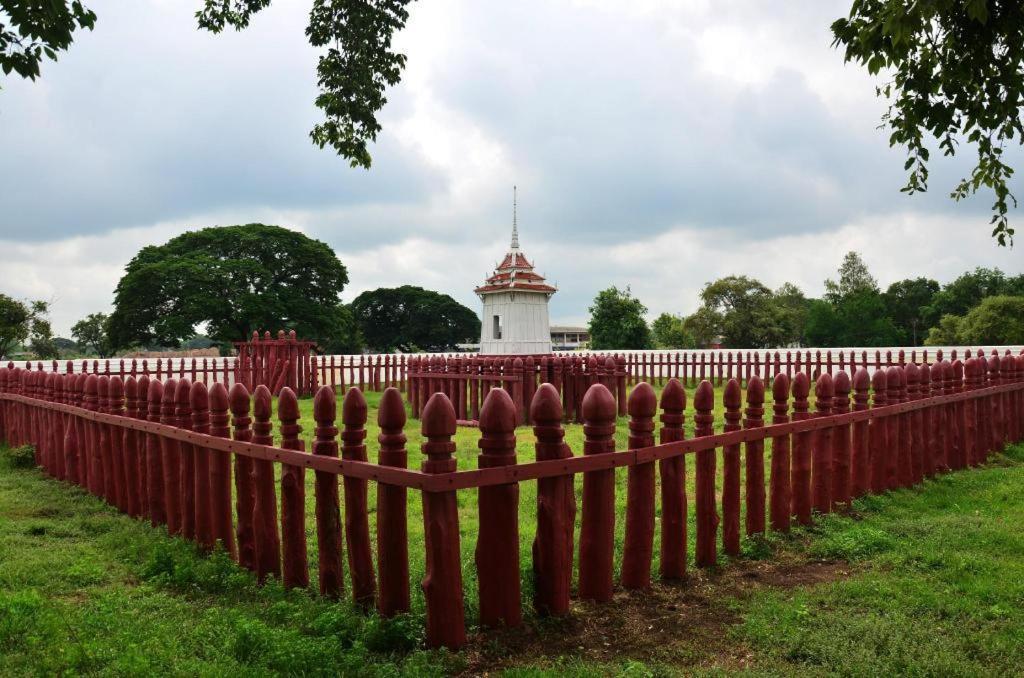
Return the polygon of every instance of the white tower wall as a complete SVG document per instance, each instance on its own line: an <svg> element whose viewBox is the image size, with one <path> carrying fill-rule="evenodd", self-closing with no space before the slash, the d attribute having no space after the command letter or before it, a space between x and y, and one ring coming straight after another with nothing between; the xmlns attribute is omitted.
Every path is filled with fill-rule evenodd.
<svg viewBox="0 0 1024 678"><path fill-rule="evenodd" d="M483 295L482 333L480 350L481 354L546 354L552 351L550 331L547 293L516 291L506 291ZM496 335L495 329L500 329L500 336Z"/></svg>

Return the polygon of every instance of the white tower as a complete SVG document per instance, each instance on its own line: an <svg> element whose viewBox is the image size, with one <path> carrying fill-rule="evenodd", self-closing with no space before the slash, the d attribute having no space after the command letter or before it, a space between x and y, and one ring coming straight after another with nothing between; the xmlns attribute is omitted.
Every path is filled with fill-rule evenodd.
<svg viewBox="0 0 1024 678"><path fill-rule="evenodd" d="M517 226L515 186L511 247L493 274L480 286L474 290L483 302L482 332L479 352L484 355L505 354L535 355L551 353L548 300L558 290L547 283L542 276L534 272L534 267L520 250Z"/></svg>

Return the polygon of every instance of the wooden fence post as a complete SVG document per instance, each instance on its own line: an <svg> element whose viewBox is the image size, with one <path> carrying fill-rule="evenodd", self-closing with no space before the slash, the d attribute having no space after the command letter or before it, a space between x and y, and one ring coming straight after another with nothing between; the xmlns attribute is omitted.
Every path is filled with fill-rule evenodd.
<svg viewBox="0 0 1024 678"><path fill-rule="evenodd" d="M125 429L122 433L122 446L125 469L125 490L127 506L129 515L136 518L140 517L143 513L141 506L139 485L141 481L140 468L140 459L145 457L145 445L138 442L139 437L134 429ZM125 416L131 419L139 420L139 395L138 382L134 376L129 376L125 381L124 388L126 407ZM64 383L68 381L65 376Z"/></svg>
<svg viewBox="0 0 1024 678"><path fill-rule="evenodd" d="M660 575L664 579L679 579L686 576L687 528L686 455L681 454L659 461L662 506ZM685 390L679 380L674 378L669 380L661 395L661 421L660 444L683 440L685 436L684 428L686 400Z"/></svg>
<svg viewBox="0 0 1024 678"><path fill-rule="evenodd" d="M232 521L231 493L232 489L231 454L224 452L212 453L208 450L201 450L208 456L210 495L208 509L211 515L210 519L213 544L219 542L224 550L233 558L237 557ZM215 437L230 439L229 397L225 383L214 383L208 392L210 407L210 434ZM200 386L200 392L205 389L205 384ZM201 396L196 395L197 401L201 402ZM197 494L197 501L201 500L201 496ZM194 414L197 406L192 405ZM198 388L193 384L193 390Z"/></svg>
<svg viewBox="0 0 1024 678"><path fill-rule="evenodd" d="M162 461L164 502L167 528L170 535L180 535L182 531L182 513L180 448L177 440L159 436ZM177 426L176 405L177 380L172 378L164 382L163 397L160 409L160 423L169 426Z"/></svg>
<svg viewBox="0 0 1024 678"><path fill-rule="evenodd" d="M792 512L802 526L811 524L812 495L811 490L812 465L812 431L792 434L792 474L791 478L792 504ZM792 421L802 421L810 418L808 398L810 387L810 381L806 372L800 371L795 376L792 389L794 400Z"/></svg>
<svg viewBox="0 0 1024 678"><path fill-rule="evenodd" d="M478 494L479 527L475 558L478 575L479 608L480 622L483 626L494 627L503 626L514 627L521 624L519 558L518 510L519 488L516 483L479 487ZM516 465L516 448L515 427L520 418L520 406L505 390L495 389L488 394L481 410L478 467L486 468ZM516 372L521 373L521 360L516 358Z"/></svg>
<svg viewBox="0 0 1024 678"><path fill-rule="evenodd" d="M832 444L833 448L832 457L832 481L831 502L833 509L839 505L849 506L851 499L851 427L848 423L834 427ZM850 377L845 370L840 369L833 378L834 394L832 413L838 415L845 414L850 411L850 403L849 396L851 389Z"/></svg>
<svg viewBox="0 0 1024 678"><path fill-rule="evenodd" d="M772 447L769 501L770 505L770 526L773 531L788 532L790 528L792 497L790 480L791 476L790 435L772 436ZM788 422L790 388L789 377L779 368L777 359L776 372L772 383L773 399L773 411L772 424L784 424Z"/></svg>
<svg viewBox="0 0 1024 678"><path fill-rule="evenodd" d="M337 600L343 588L342 552L340 507L337 475L326 471L315 471L315 509L317 533L319 588L320 595ZM315 440L312 447L312 455L338 458L338 445L336 441L338 430L335 425L336 415L336 397L332 387L325 385L319 388L314 398Z"/></svg>
<svg viewBox="0 0 1024 678"><path fill-rule="evenodd" d="M305 466L282 463L281 480L281 541L283 557L283 583L286 588L307 588L309 584L305 516ZM300 416L296 394L290 386L282 386L278 402L278 415L283 449L305 452L305 442L299 438L301 427L297 422Z"/></svg>
<svg viewBox="0 0 1024 678"><path fill-rule="evenodd" d="M534 606L538 613L559 616L568 613L570 606L570 592L572 579L573 543L576 507L572 475L539 478L537 493L537 530L533 548L534 590ZM551 383L542 383L531 402L531 418L536 439L535 448L537 461L568 458L572 456L572 451L564 441L563 412L559 393Z"/></svg>
<svg viewBox="0 0 1024 678"><path fill-rule="evenodd" d="M932 477L935 472L934 460L935 432L932 423L932 407L925 407L920 412L922 427L922 471L925 477ZM932 371L927 362L923 362L919 367L920 394L922 398L927 399L933 396L931 380Z"/></svg>
<svg viewBox="0 0 1024 678"><path fill-rule="evenodd" d="M607 602L612 598L615 510L615 473L614 468L584 472L582 518L580 537L579 574L579 595L580 599ZM584 424L584 456L614 451L614 442L616 407L612 394L602 384L596 383L586 391L581 407Z"/></svg>
<svg viewBox="0 0 1024 678"><path fill-rule="evenodd" d="M907 420L910 431L910 470L911 484L916 485L923 481L924 476L923 465L923 434L921 410L917 410L908 414ZM915 362L909 362L904 369L907 386L907 401L915 401L920 399L920 370Z"/></svg>
<svg viewBox="0 0 1024 678"><path fill-rule="evenodd" d="M765 532L765 496L764 439L749 440L745 445L746 487L746 535L761 534ZM755 373L747 378L746 396L747 406L745 413L744 429L757 429L763 427L765 388L761 377Z"/></svg>
<svg viewBox="0 0 1024 678"><path fill-rule="evenodd" d="M195 446L189 443L179 442L179 489L180 493L181 529L184 538L190 540L198 540L196 520L196 455ZM188 379L182 378L177 383L175 394L175 418L177 427L186 430L191 430L192 422L190 403L191 383Z"/></svg>
<svg viewBox="0 0 1024 678"><path fill-rule="evenodd" d="M151 524L155 527L166 522L167 511L165 500L164 470L161 438L156 434L150 433L147 439L147 493L149 500L149 512ZM160 423L164 389L164 385L156 378L149 380L148 395L148 421L155 423Z"/></svg>
<svg viewBox="0 0 1024 678"><path fill-rule="evenodd" d="M139 499L139 509L141 517L150 518L149 475L149 435L141 431L130 431L134 436L134 446L137 451L137 483ZM140 421L147 421L149 414L149 400L150 378L147 374L143 374L137 378L136 386L138 401L138 410L136 418ZM69 385L72 387L77 378L73 377L69 380ZM72 418L68 423L73 423L75 418ZM73 396L68 401L73 402Z"/></svg>
<svg viewBox="0 0 1024 678"><path fill-rule="evenodd" d="M886 472L886 455L890 453L887 443L887 432L888 424L885 417L871 419L869 428L871 472L871 493L882 494L887 489ZM884 407L887 403L887 373L876 366L871 378L873 395L872 400L872 408Z"/></svg>
<svg viewBox="0 0 1024 678"><path fill-rule="evenodd" d="M195 538L201 549L208 551L212 550L216 544L211 507L212 503L211 463L209 450L200 446L192 446L194 459L192 495L194 499L193 504L193 517ZM189 387L188 398L190 427L193 432L209 435L211 431L210 402L209 392L204 381L195 381ZM218 452L217 457L226 456L225 453ZM182 426L187 423L183 419ZM182 384L189 384L183 380Z"/></svg>
<svg viewBox="0 0 1024 678"><path fill-rule="evenodd" d="M967 453L966 428L966 404L962 401L952 405L951 411L955 433L954 446L954 453L951 465L957 471L968 467ZM952 392L957 393L964 391L964 364L959 358L951 363L952 379Z"/></svg>
<svg viewBox="0 0 1024 678"><path fill-rule="evenodd" d="M697 451L696 458L695 506L696 510L696 543L695 564L699 567L707 567L715 565L717 561L717 529L720 522L716 507L715 495L716 467L716 449L712 449ZM714 388L708 380L702 380L698 386L694 396L695 417L695 438L713 435Z"/></svg>
<svg viewBox="0 0 1024 678"><path fill-rule="evenodd" d="M238 547L238 561L240 565L254 571L257 569L256 542L254 518L255 508L255 483L253 475L253 459L248 456L237 454L234 461L236 506L237 521L236 532ZM252 438L249 391L242 382L235 382L229 393L229 401L233 422L233 439L240 442L250 442Z"/></svg>
<svg viewBox="0 0 1024 678"><path fill-rule="evenodd" d="M741 475L740 444L723 446L722 515L722 533L723 549L729 555L735 557L740 554ZM741 430L741 416L742 394L738 380L729 377L724 390L723 399L726 410L723 433Z"/></svg>
<svg viewBox="0 0 1024 678"><path fill-rule="evenodd" d="M444 646L455 651L466 643L457 499L455 491L423 492L423 511L426 557L426 568L422 586L426 600L427 632L427 645L433 648ZM433 474L454 472L458 466L454 456L456 445L451 439L456 431L455 413L449 400L442 394L434 393L424 405L421 417L421 432L424 438L421 448L425 458L422 468L423 472Z"/></svg>
<svg viewBox="0 0 1024 678"><path fill-rule="evenodd" d="M637 590L649 588L652 561L655 520L655 463L651 462L631 465L628 470L627 507L626 512L625 537L621 575L623 588ZM657 397L652 387L647 383L642 382L635 387L628 398L629 426L628 450L640 449L654 445L654 417L657 407Z"/></svg>
<svg viewBox="0 0 1024 678"><path fill-rule="evenodd" d="M344 524L350 574L355 605L364 611L373 608L376 589L372 558L372 547L369 530L367 501L368 493L367 480L345 476L343 481L345 509ZM343 430L341 434L342 445L341 452L342 458L351 461L367 461L367 453L365 444L367 412L367 404L362 392L356 389L349 389L343 401L342 408Z"/></svg>
<svg viewBox="0 0 1024 678"><path fill-rule="evenodd" d="M812 478L813 506L819 513L827 513L831 511L832 501L831 497L832 481L833 430L830 425L818 430L813 438ZM822 371L817 378L815 387L816 405L816 418L828 418L831 414L834 386L831 375L827 372Z"/></svg>
<svg viewBox="0 0 1024 678"><path fill-rule="evenodd" d="M112 453L110 478L112 485L113 504L123 512L128 513L126 469L122 430L115 426L109 426L109 435ZM108 412L114 416L125 417L125 401L123 383L121 376L114 375L110 380L108 390ZM55 376L51 374L47 377L52 381Z"/></svg>
<svg viewBox="0 0 1024 678"><path fill-rule="evenodd" d="M409 611L410 605L407 512L407 491L406 487L377 483L377 556L379 579L378 611L385 617ZM400 390L390 387L383 394L378 408L379 444L378 463L383 466L407 468L406 437L404 433L406 414Z"/></svg>
<svg viewBox="0 0 1024 678"><path fill-rule="evenodd" d="M274 465L273 461L262 459L252 459L255 501L253 512L257 578L260 583L264 583L268 576L281 577L281 547L277 521L277 502L275 488ZM253 401L253 412L254 416L252 442L256 444L273 445L271 417L272 413L271 392L265 385L261 384L255 389Z"/></svg>

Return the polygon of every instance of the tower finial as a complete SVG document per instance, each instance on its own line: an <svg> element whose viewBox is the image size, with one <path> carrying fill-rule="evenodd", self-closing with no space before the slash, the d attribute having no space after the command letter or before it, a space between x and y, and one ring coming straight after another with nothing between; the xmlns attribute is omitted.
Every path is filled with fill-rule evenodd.
<svg viewBox="0 0 1024 678"><path fill-rule="evenodd" d="M517 225L517 188L514 184L513 207L513 224L511 246L511 250L519 250L519 243Z"/></svg>

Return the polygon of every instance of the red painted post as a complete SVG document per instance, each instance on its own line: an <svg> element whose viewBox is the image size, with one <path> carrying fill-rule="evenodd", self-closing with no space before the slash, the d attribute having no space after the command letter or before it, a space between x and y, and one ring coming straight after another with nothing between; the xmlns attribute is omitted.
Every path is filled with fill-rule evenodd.
<svg viewBox="0 0 1024 678"><path fill-rule="evenodd" d="M206 502L202 502L201 488L197 488L197 505L209 510L212 538L214 544L219 542L222 548L234 558L237 557L232 521L231 493L232 489L231 455L225 452L212 452L208 450L202 450L208 457L210 495L208 508ZM213 384L208 393L210 408L210 435L221 438L230 438L229 396L224 382ZM201 395L197 394L193 399L193 426L195 426L196 403L201 403ZM198 387L202 393L206 386L201 383ZM200 427L204 423L200 417ZM197 512L197 524L200 516ZM193 392L198 388L193 385Z"/></svg>
<svg viewBox="0 0 1024 678"><path fill-rule="evenodd" d="M128 433L134 434L134 442L136 453L137 484L139 500L139 512L141 517L150 517L149 478L149 435L141 431L129 431ZM143 374L137 378L136 385L138 404L137 420L148 421L149 406L148 402L150 383L150 376ZM68 384L73 384L76 378L72 377Z"/></svg>
<svg viewBox="0 0 1024 678"><path fill-rule="evenodd" d="M924 434L922 414L922 410L917 410L908 414L907 420L909 424L910 434L910 472L912 484L916 485L924 480ZM907 386L907 400L916 401L921 399L920 384L921 375L920 369L915 362L909 362L904 369Z"/></svg>
<svg viewBox="0 0 1024 678"><path fill-rule="evenodd" d="M932 477L935 472L935 431L932 422L933 407L926 407L920 411L922 426L922 471L925 477ZM920 394L923 399L928 399L933 396L932 371L928 363L924 362L919 367ZM926 359L927 351L924 351Z"/></svg>
<svg viewBox="0 0 1024 678"><path fill-rule="evenodd" d="M1003 424L1002 399L1000 395L993 395L988 398L990 411L990 435L989 449L991 453L997 453L1002 449L1003 433ZM997 386L1001 384L1001 374L1002 362L1000 357L994 349L992 354L988 360L989 382L991 386ZM947 385L947 391L951 391L951 386ZM949 407L946 414L950 414Z"/></svg>
<svg viewBox="0 0 1024 678"><path fill-rule="evenodd" d="M809 432L792 434L792 473L791 480L792 502L792 511L800 524L808 526L811 522L812 496L811 489L812 467L812 451L813 433ZM801 371L796 374L793 383L793 392L794 402L793 421L802 421L810 418L808 398L810 387L810 381L806 372Z"/></svg>
<svg viewBox="0 0 1024 678"><path fill-rule="evenodd" d="M378 612L385 618L409 611L410 607L407 514L407 488L379 483L377 489L377 555L379 578ZM383 466L407 468L406 437L404 433L406 415L400 391L395 388L388 388L382 396L378 411L378 423L380 430L378 441L380 449L378 463Z"/></svg>
<svg viewBox="0 0 1024 678"><path fill-rule="evenodd" d="M426 600L427 632L427 646L460 649L466 642L457 500L455 491L423 492L423 511L426 557L426 568L422 586ZM456 430L455 412L445 395L434 393L427 402L422 412L421 431L424 439L421 449L426 458L422 467L424 473L447 473L456 471L455 444L451 439Z"/></svg>
<svg viewBox="0 0 1024 678"><path fill-rule="evenodd" d="M209 551L215 547L216 541L213 528L211 466L210 451L202 446L192 445L192 452L194 465L191 479L183 477L182 482L192 481L193 519L195 539L202 550ZM188 386L188 415L182 414L181 427L189 426L193 432L209 435L211 431L210 402L210 394L204 382L196 381L189 385L187 379L179 383ZM225 454L218 452L218 457Z"/></svg>
<svg viewBox="0 0 1024 678"><path fill-rule="evenodd" d="M479 530L475 556L479 585L479 606L480 624L489 627L507 626L512 628L521 624L519 558L518 509L519 489L516 483L480 487L478 494ZM478 443L481 453L478 458L479 469L516 465L515 426L518 419L518 406L505 390L495 389L489 393L481 410L479 427L482 434Z"/></svg>
<svg viewBox="0 0 1024 678"><path fill-rule="evenodd" d="M630 466L628 470L628 480L625 537L621 575L623 588L637 590L649 588L653 550L655 518L655 466L654 461ZM657 407L657 398L653 388L648 383L641 383L634 388L628 399L629 425L628 450L639 449L654 446L654 417Z"/></svg>
<svg viewBox="0 0 1024 678"><path fill-rule="evenodd" d="M720 520L717 512L715 497L716 463L716 449L700 450L696 455L696 481L695 485L696 525L696 543L695 564L699 567L713 566L717 561L717 531ZM713 435L714 388L709 381L703 379L698 386L694 397L695 417L695 437L700 437Z"/></svg>
<svg viewBox="0 0 1024 678"><path fill-rule="evenodd" d="M111 458L110 479L112 486L113 504L124 512L128 512L126 469L125 456L125 449L123 445L124 436L121 428L116 426L108 426L112 454ZM114 416L125 417L125 402L123 382L122 377L114 375L110 380L108 390L108 412Z"/></svg>
<svg viewBox="0 0 1024 678"><path fill-rule="evenodd" d="M99 461L99 426L86 420L84 426L86 434L84 438L85 442L84 469L86 473L88 491L96 496L100 496L102 492L102 471ZM90 412L98 412L98 377L94 374L89 374L85 379L83 408ZM25 441L31 437L31 425L30 412L26 406L24 417L24 425L22 429ZM22 373L22 393L28 395L31 373L26 371Z"/></svg>
<svg viewBox="0 0 1024 678"><path fill-rule="evenodd" d="M660 460L659 467L661 482L661 497L662 501L660 574L663 579L679 579L686 576L687 530L687 503L685 454ZM686 400L685 390L679 380L674 378L669 380L661 395L662 425L659 439L661 444L679 441L685 438L684 428Z"/></svg>
<svg viewBox="0 0 1024 678"><path fill-rule="evenodd" d="M326 471L315 471L315 507L318 553L319 591L322 596L338 600L343 587L342 553L340 508L337 475ZM319 388L314 399L315 439L312 449L313 455L338 458L338 445L336 441L338 430L334 425L336 417L336 397L331 386L324 385Z"/></svg>
<svg viewBox="0 0 1024 678"><path fill-rule="evenodd" d="M840 505L849 506L851 499L851 428L850 424L838 425L833 428L832 453L832 483L831 500L833 509ZM832 405L832 414L841 415L850 411L850 402L851 380L846 371L841 369L836 374L833 382L835 394Z"/></svg>
<svg viewBox="0 0 1024 678"><path fill-rule="evenodd" d="M305 466L283 463L281 474L281 542L283 558L283 583L286 588L307 588L309 584L305 518ZM281 445L283 449L305 452L305 442L299 438L302 428L297 422L300 416L296 394L290 386L282 386L278 402L278 416L280 423Z"/></svg>
<svg viewBox="0 0 1024 678"><path fill-rule="evenodd" d="M831 512L832 504L831 492L832 488L833 444L833 431L830 425L818 430L812 439L814 446L812 460L812 492L813 508L820 513ZM831 415L834 386L831 375L823 370L817 378L815 388L817 418L826 418Z"/></svg>
<svg viewBox="0 0 1024 678"><path fill-rule="evenodd" d="M196 454L194 445L179 441L179 482L181 521L181 529L183 537L189 540L197 540L196 523ZM177 427L186 430L191 429L192 423L190 404L191 382L183 378L178 381L175 393L175 419Z"/></svg>
<svg viewBox="0 0 1024 678"><path fill-rule="evenodd" d="M512 362L512 385L511 396L514 407L516 425L522 424L526 418L524 412L525 406L524 395L525 391L524 384L524 364L522 359L517 357ZM506 368L508 365L508 361L506 361ZM483 417L483 413L481 413L481 418Z"/></svg>
<svg viewBox="0 0 1024 678"><path fill-rule="evenodd" d="M612 598L615 507L615 469L605 469L585 472L583 480L583 499L579 554L579 595L581 599L607 603ZM614 441L616 409L614 398L605 386L595 383L587 391L582 403L582 412L584 423L584 455L614 452Z"/></svg>
<svg viewBox="0 0 1024 678"><path fill-rule="evenodd" d="M368 492L366 480L346 476L343 480L345 509L345 534L354 601L360 609L367 610L373 606L376 588L372 559L372 548L369 530L367 500ZM366 400L358 389L349 389L343 401L342 412L343 430L341 434L342 446L341 450L342 458L351 461L367 461L367 453L365 444L367 412Z"/></svg>
<svg viewBox="0 0 1024 678"><path fill-rule="evenodd" d="M989 453L990 431L990 413L989 397L976 400L977 416L978 421L976 445L981 462L986 461ZM982 351L979 351L978 359L978 380L979 388L984 388L988 385L988 367L987 360Z"/></svg>
<svg viewBox="0 0 1024 678"><path fill-rule="evenodd" d="M160 445L162 461L164 502L168 532L172 536L182 534L182 515L180 447L177 440L160 436ZM162 404L160 410L160 423L169 426L177 426L176 407L177 379L168 379L164 384Z"/></svg>
<svg viewBox="0 0 1024 678"><path fill-rule="evenodd" d="M165 497L164 470L161 439L157 434L149 433L147 441L147 494L149 501L149 513L151 524L155 527L166 522L167 516ZM164 389L164 385L157 379L150 379L148 389L148 421L154 423L160 423Z"/></svg>
<svg viewBox="0 0 1024 678"><path fill-rule="evenodd" d="M137 518L143 515L142 505L139 486L141 482L140 465L140 458L144 458L145 452L145 446L138 443L138 436L136 431L132 429L125 429L122 433L122 455L124 459L125 489L125 499L129 515ZM124 383L124 390L126 402L125 416L131 419L139 420L139 383L134 376L129 376Z"/></svg>
<svg viewBox="0 0 1024 678"><path fill-rule="evenodd" d="M722 530L723 548L726 553L734 557L739 555L740 551L741 475L740 444L723 446ZM742 394L738 381L730 377L724 389L723 399L726 410L723 433L741 430L741 404Z"/></svg>
<svg viewBox="0 0 1024 678"><path fill-rule="evenodd" d="M950 411L953 416L953 426L955 433L953 449L952 467L958 471L968 467L966 440L966 410L965 405L963 401L953 404ZM956 359L951 363L952 379L952 393L961 393L964 389L964 368L962 360Z"/></svg>
<svg viewBox="0 0 1024 678"><path fill-rule="evenodd" d="M252 459L255 503L253 512L256 549L256 572L258 580L262 583L270 576L281 578L281 547L277 521L277 503L273 462L265 459ZM272 397L269 389L261 384L254 390L253 409L254 418L252 442L258 444L273 445L271 417L272 413Z"/></svg>
<svg viewBox="0 0 1024 678"><path fill-rule="evenodd" d="M616 400L618 404L618 416L625 416L627 412L626 363L625 359L621 354L615 357L616 364L615 371L616 396Z"/></svg>
<svg viewBox="0 0 1024 678"><path fill-rule="evenodd" d="M956 426L955 428L954 405L946 404L941 407L942 417L939 421L943 443L940 459L940 467L943 472L951 471L955 464ZM951 364L947 359L941 362L942 373L941 394L950 396L953 392L953 377Z"/></svg>
<svg viewBox="0 0 1024 678"><path fill-rule="evenodd" d="M870 488L872 493L881 494L887 489L886 470L887 464L886 457L890 452L888 445L888 423L884 417L870 420L869 434L870 442L871 480ZM877 367L872 375L872 409L887 406L887 373L883 370Z"/></svg>
<svg viewBox="0 0 1024 678"><path fill-rule="evenodd" d="M71 483L81 483L81 478L79 469L81 454L77 423L78 417L69 414L66 423L63 442L64 453L66 458L67 478ZM65 389L69 402L74 400L72 390L78 380L73 374L65 375ZM13 410L9 409L5 425L11 427L15 424L11 421L14 417ZM9 372L9 390L14 375ZM7 435L11 435L10 427Z"/></svg>
<svg viewBox="0 0 1024 678"><path fill-rule="evenodd" d="M885 418L887 425L887 440L885 476L887 489L892 490L900 487L899 473L901 450L901 434L902 424L900 416L894 415ZM889 405L901 403L900 391L902 380L899 367L891 366L886 369L887 399Z"/></svg>
<svg viewBox="0 0 1024 678"><path fill-rule="evenodd" d="M537 493L537 531L533 546L534 592L534 606L538 613L559 616L568 613L570 606L570 593L572 577L574 527L576 508L572 475L539 478ZM559 394L552 384L544 383L538 389L531 404L531 418L536 439L535 452L537 461L569 458L573 453L564 441L564 431L562 427L563 411Z"/></svg>
<svg viewBox="0 0 1024 678"><path fill-rule="evenodd" d="M791 484L791 456L789 435L772 436L772 450L769 500L770 504L770 524L773 531L788 532L790 528L792 499ZM790 385L788 376L777 367L772 386L773 396L773 413L772 424L784 424L789 422L788 410L789 406Z"/></svg>
<svg viewBox="0 0 1024 678"><path fill-rule="evenodd" d="M765 500L764 438L749 440L745 445L746 483L745 499L746 503L746 535L761 534L765 532ZM745 412L744 429L759 429L763 427L765 389L762 379L755 373L748 377L746 393L747 407Z"/></svg>
<svg viewBox="0 0 1024 678"><path fill-rule="evenodd" d="M238 549L238 561L240 565L254 571L257 567L255 527L254 523L255 501L255 487L253 473L253 459L241 454L236 454L234 459L236 510L237 519L236 530ZM233 419L233 439L240 442L250 442L252 438L249 391L243 383L237 381L232 387L229 393L230 408Z"/></svg>

